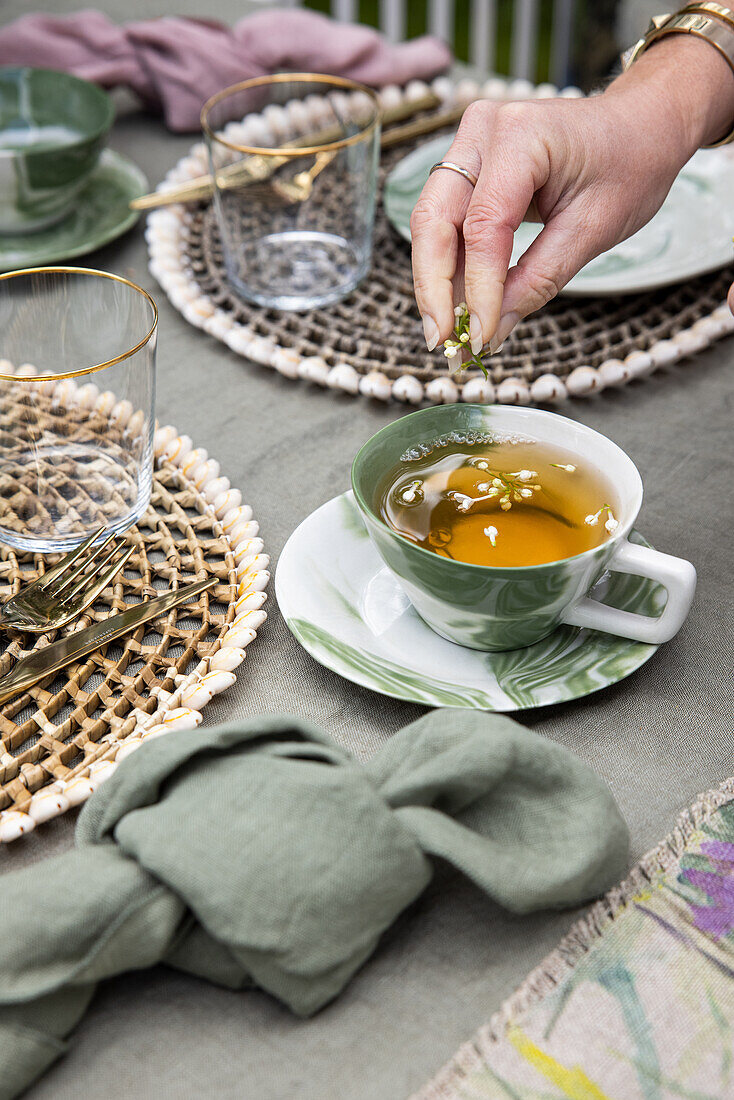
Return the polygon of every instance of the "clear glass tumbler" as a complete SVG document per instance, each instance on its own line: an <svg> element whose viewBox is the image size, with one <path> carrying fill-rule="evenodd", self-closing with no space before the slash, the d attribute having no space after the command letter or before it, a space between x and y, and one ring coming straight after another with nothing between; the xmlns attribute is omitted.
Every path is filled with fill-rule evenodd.
<svg viewBox="0 0 734 1100"><path fill-rule="evenodd" d="M120 276L84 268L50 267L0 274L0 541L20 550L44 553L68 549L102 526L121 532L137 522L149 503L152 482L157 310L154 301L144 290Z"/></svg>
<svg viewBox="0 0 734 1100"><path fill-rule="evenodd" d="M231 285L244 298L262 306L288 310L309 310L345 298L365 276L370 266L380 138L380 107L376 94L365 86L342 78L313 74L280 74L248 80L218 93L206 102L201 115L215 187L214 200L225 267Z"/></svg>

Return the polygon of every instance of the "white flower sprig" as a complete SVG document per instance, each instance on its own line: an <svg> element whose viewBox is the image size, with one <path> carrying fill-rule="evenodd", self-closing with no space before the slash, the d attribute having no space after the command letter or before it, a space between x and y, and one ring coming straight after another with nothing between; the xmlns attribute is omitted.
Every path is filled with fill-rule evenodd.
<svg viewBox="0 0 734 1100"><path fill-rule="evenodd" d="M491 480L477 484L477 491L483 495L476 498L457 491L450 491L448 495L462 512L468 512L473 504L497 498L503 512L512 508L512 501L519 503L532 497L534 492L542 489L539 483L529 484L538 475L537 471L523 469L512 473L490 472Z"/></svg>
<svg viewBox="0 0 734 1100"><path fill-rule="evenodd" d="M608 504L604 504L596 513L585 516L585 523L590 526L596 526L599 522L601 517L604 512L608 513L604 526L609 533L613 533L619 525L618 521L614 516L611 508Z"/></svg>
<svg viewBox="0 0 734 1100"><path fill-rule="evenodd" d="M478 355L471 353L468 357L464 357L469 350L469 314L467 304L463 302L454 308L455 322L453 338L448 338L444 343L444 355L452 364L452 368L455 372L462 371L470 367L475 367L481 370L486 378L488 377L488 370ZM453 360L459 360L453 366Z"/></svg>

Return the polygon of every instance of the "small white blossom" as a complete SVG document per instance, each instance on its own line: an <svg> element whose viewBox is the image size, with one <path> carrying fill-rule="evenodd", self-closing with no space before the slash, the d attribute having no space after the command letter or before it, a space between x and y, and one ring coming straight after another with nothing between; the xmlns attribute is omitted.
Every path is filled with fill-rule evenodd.
<svg viewBox="0 0 734 1100"><path fill-rule="evenodd" d="M529 498L532 496L533 490L527 487L525 487L520 490L520 496L524 498Z"/></svg>
<svg viewBox="0 0 734 1100"><path fill-rule="evenodd" d="M598 524L601 510L595 514L590 514L585 517L585 522L587 525L594 526Z"/></svg>
<svg viewBox="0 0 734 1100"><path fill-rule="evenodd" d="M459 353L459 347L455 346L447 346L444 351L444 354L447 358L452 359Z"/></svg>
<svg viewBox="0 0 734 1100"><path fill-rule="evenodd" d="M605 527L607 531L611 533L615 531L619 525L617 520L613 516L610 512L609 517L605 523Z"/></svg>
<svg viewBox="0 0 734 1100"><path fill-rule="evenodd" d="M553 467L561 469L571 473L575 472L576 466L572 464L554 463L549 464Z"/></svg>
<svg viewBox="0 0 734 1100"><path fill-rule="evenodd" d="M493 548L496 544L496 540L498 535L498 529L494 526L491 525L484 529L484 533L489 539Z"/></svg>
<svg viewBox="0 0 734 1100"><path fill-rule="evenodd" d="M461 334L459 338L461 343L467 343L469 340L469 334L465 332Z"/></svg>
<svg viewBox="0 0 734 1100"><path fill-rule="evenodd" d="M537 471L526 470L524 469L510 475L515 477L521 481L529 481L533 478L538 476Z"/></svg>

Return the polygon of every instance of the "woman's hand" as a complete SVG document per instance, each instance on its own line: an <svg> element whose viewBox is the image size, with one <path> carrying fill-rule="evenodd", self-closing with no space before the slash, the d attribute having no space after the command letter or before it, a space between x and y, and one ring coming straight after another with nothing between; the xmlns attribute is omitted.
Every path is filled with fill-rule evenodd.
<svg viewBox="0 0 734 1100"><path fill-rule="evenodd" d="M710 62L711 84L727 78L731 85L731 101L719 89L720 116L734 106L734 81L725 60L721 72L715 51L702 42L673 43L670 39L657 45L603 94L583 100L548 100L505 103L478 101L468 107L446 159L467 168L478 180L475 188L458 173L443 169L431 174L411 217L414 285L429 350L450 336L454 322L454 303L465 299L471 315L471 348L477 354L487 342L494 352L520 319L544 305L591 259L637 231L658 210L681 167L702 142L718 138L727 126L704 100L700 108L691 105L689 76L701 86L700 64ZM527 217L544 222L544 229L509 273L514 230ZM676 87L671 87L670 56L673 52Z"/></svg>

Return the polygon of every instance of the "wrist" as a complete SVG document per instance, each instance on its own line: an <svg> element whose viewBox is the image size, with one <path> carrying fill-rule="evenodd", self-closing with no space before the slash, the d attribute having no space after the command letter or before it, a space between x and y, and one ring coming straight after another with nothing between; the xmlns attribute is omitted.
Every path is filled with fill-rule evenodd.
<svg viewBox="0 0 734 1100"><path fill-rule="evenodd" d="M650 46L628 70L620 75L608 88L605 96L634 96L637 110L646 118L657 118L660 129L659 139L668 142L672 153L684 164L699 147L718 140L731 129L734 119L734 73L725 58L709 43L692 35L675 34L664 37Z"/></svg>

